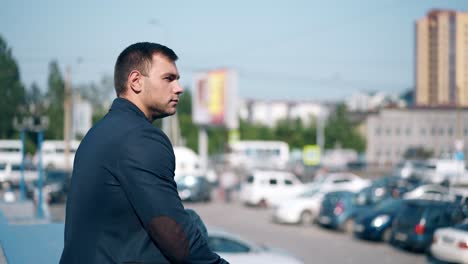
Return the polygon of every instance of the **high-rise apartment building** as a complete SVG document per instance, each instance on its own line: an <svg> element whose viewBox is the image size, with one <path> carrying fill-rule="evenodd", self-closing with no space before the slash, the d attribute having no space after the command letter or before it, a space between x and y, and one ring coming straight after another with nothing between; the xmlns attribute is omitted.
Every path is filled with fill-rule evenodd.
<svg viewBox="0 0 468 264"><path fill-rule="evenodd" d="M416 22L416 85L416 105L421 106L457 106L468 107L468 12L460 12L449 10L432 10L427 15Z"/></svg>

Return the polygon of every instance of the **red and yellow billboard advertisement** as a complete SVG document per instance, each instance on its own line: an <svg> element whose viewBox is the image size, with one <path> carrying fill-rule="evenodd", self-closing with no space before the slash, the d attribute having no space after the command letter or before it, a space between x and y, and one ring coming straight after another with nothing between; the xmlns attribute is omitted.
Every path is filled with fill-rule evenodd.
<svg viewBox="0 0 468 264"><path fill-rule="evenodd" d="M216 70L207 72L196 74L194 78L194 87L192 117L195 124L209 126L225 126L229 128L237 128L237 124L236 103L236 76L232 71L224 70Z"/></svg>

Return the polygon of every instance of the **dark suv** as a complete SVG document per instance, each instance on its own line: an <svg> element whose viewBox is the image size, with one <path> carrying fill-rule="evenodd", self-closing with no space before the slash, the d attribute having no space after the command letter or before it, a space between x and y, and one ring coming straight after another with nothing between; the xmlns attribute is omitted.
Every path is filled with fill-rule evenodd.
<svg viewBox="0 0 468 264"><path fill-rule="evenodd" d="M435 229L454 225L462 221L465 217L459 204L447 201L421 200L406 200L404 205L394 220L392 227L391 243L401 247L417 251L426 251L432 243L432 237Z"/></svg>

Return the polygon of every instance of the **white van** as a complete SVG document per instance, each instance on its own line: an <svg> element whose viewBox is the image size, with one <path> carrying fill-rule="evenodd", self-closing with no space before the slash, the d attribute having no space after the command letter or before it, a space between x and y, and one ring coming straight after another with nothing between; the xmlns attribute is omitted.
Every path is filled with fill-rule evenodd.
<svg viewBox="0 0 468 264"><path fill-rule="evenodd" d="M256 170L247 176L241 187L241 191L240 198L243 203L250 205L256 205L264 207L277 205L286 198L294 197L301 193L309 186L304 184L293 174L285 171L265 170Z"/></svg>
<svg viewBox="0 0 468 264"><path fill-rule="evenodd" d="M67 167L70 169L73 167L73 163L76 151L80 143L79 141L74 140L70 141L70 147L69 160L67 161L65 160L65 142L61 140L44 140L42 146L42 162L43 168L53 169L66 169ZM35 160L35 164L38 165L38 156L36 153ZM67 162L69 166L67 166Z"/></svg>
<svg viewBox="0 0 468 264"><path fill-rule="evenodd" d="M21 141L22 140L0 140L0 164L21 164L22 160L22 155L23 147Z"/></svg>
<svg viewBox="0 0 468 264"><path fill-rule="evenodd" d="M178 146L173 146L176 161L175 172L175 178L176 180L184 176L191 175L193 176L201 174L200 165L200 159L198 155L191 149L186 147Z"/></svg>
<svg viewBox="0 0 468 264"><path fill-rule="evenodd" d="M431 159L427 161L426 166L423 177L425 181L437 184L441 183L447 180L451 182L452 184L457 183L466 183L466 179L467 173L464 161L448 159Z"/></svg>

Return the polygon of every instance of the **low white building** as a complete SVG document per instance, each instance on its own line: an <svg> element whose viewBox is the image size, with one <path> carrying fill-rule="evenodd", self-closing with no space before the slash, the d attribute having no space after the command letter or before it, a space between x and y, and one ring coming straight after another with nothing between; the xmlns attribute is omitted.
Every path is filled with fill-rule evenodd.
<svg viewBox="0 0 468 264"><path fill-rule="evenodd" d="M374 111L387 106L391 105L395 105L399 107L404 107L405 103L403 100L399 99L397 95L391 95L384 92L356 92L349 97L345 102L348 110L355 112L363 112Z"/></svg>
<svg viewBox="0 0 468 264"><path fill-rule="evenodd" d="M73 139L84 136L92 126L92 117L93 113L92 106L90 102L84 99L77 94L73 95L72 108L72 121L71 138Z"/></svg>
<svg viewBox="0 0 468 264"><path fill-rule="evenodd" d="M239 115L241 119L251 123L255 123L265 125L270 127L274 127L278 121L288 119L294 120L298 118L306 125L315 120L320 115L326 118L329 113L329 106L325 105L326 104L310 101L294 101L270 100L272 101L264 100L256 100L249 99L245 100L240 100L239 105Z"/></svg>
<svg viewBox="0 0 468 264"><path fill-rule="evenodd" d="M409 148L421 147L432 152L435 158L446 157L451 157L456 151L455 144L459 139L464 143L463 150L466 158L468 151L468 109L438 108L415 108L411 109L383 109L379 112L375 114L369 115L366 124L366 137L367 141L366 154L367 161L371 163L388 164L394 164L402 160L405 151Z"/></svg>

